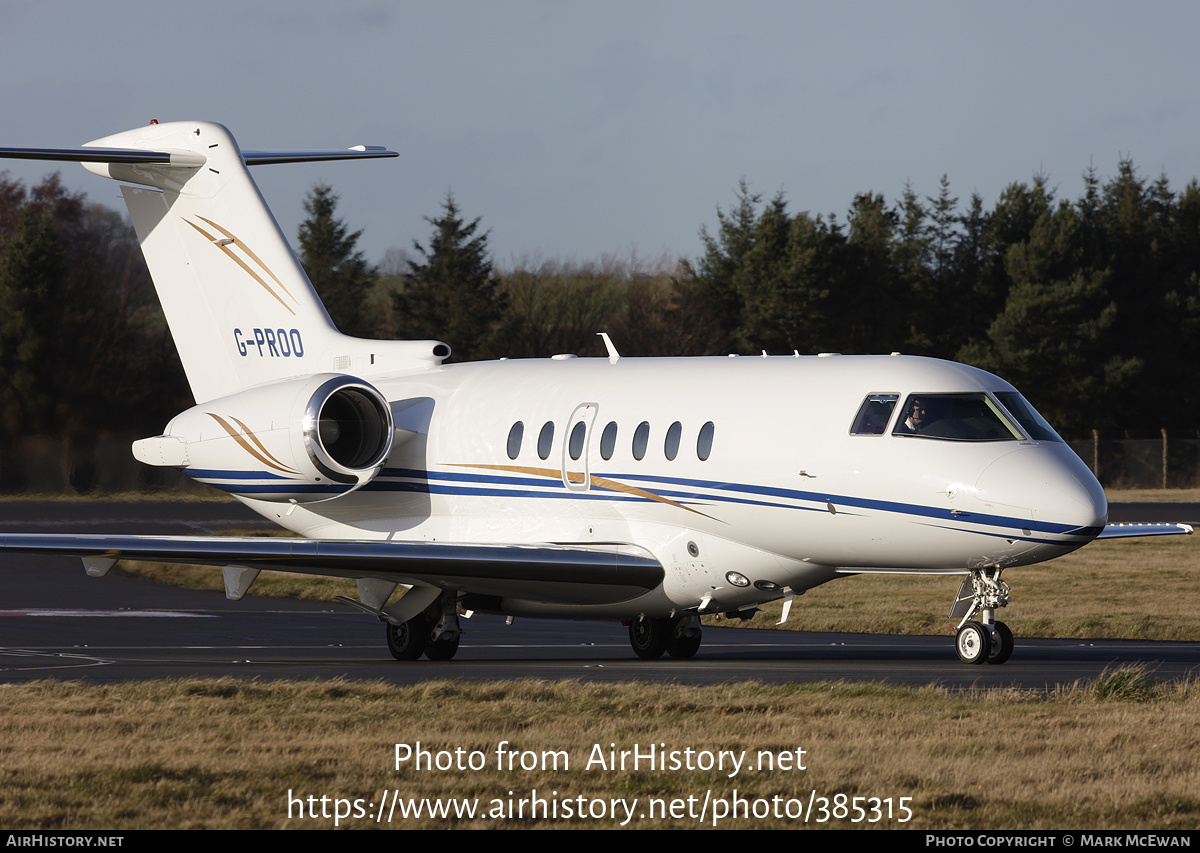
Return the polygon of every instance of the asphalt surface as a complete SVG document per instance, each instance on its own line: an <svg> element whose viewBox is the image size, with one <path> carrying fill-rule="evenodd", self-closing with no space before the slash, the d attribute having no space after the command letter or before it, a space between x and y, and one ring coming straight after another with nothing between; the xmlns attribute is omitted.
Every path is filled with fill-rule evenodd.
<svg viewBox="0 0 1200 853"><path fill-rule="evenodd" d="M1167 522L1200 525L1200 503L1190 502L1145 502L1141 503L1123 502L1109 503L1109 512L1110 522L1139 523Z"/></svg>
<svg viewBox="0 0 1200 853"><path fill-rule="evenodd" d="M1147 664L1162 681L1200 677L1200 643L1056 640L1019 637L1013 658L1004 666L967 666L957 660L951 638L774 631L732 627L706 627L703 645L694 659L643 661L632 655L624 628L617 623L521 619L508 626L501 617L477 616L462 623L466 632L454 661L398 663L387 653L381 624L348 607L264 598L230 602L221 594L184 590L121 577L88 578L77 559L13 556L0 559L0 683L52 678L106 682L148 679L228 676L265 679L352 678L411 684L432 679L503 680L526 678L709 684L748 679L771 681L851 680L972 687L1019 687L1047 689L1098 676L1107 668L1134 663ZM177 534L271 526L236 503L174 501L121 503L16 502L0 504L0 531ZM1183 514L1196 519L1195 505ZM1182 520L1159 514L1153 520Z"/></svg>

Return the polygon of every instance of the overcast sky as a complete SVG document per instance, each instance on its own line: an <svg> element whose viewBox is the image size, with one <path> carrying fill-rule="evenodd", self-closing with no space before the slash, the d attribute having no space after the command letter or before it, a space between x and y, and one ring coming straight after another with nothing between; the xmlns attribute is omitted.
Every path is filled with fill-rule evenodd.
<svg viewBox="0 0 1200 853"><path fill-rule="evenodd" d="M339 212L351 227L364 229L361 245L372 262L427 236L448 190L468 217L481 216L501 266L529 256L587 261L604 255L694 257L700 252L699 228L715 226L717 206L729 207L740 178L767 196L783 191L792 209L844 216L856 193L874 190L894 203L908 181L919 195L936 195L943 173L963 206L974 191L990 206L1006 184L1044 173L1062 198L1077 198L1089 163L1106 179L1127 155L1149 179L1165 172L1176 190L1200 174L1199 6L1193 3L1020 2L588 2L352 2L72 2L3 0L0 4L0 145L69 146L157 120L213 120L227 125L244 148L313 148L382 143L401 152L399 161L256 167L253 173L284 231L294 243L305 193L320 179L341 194ZM116 186L66 163L63 180L94 200L121 207ZM30 183L49 170L48 164L8 162L1 166Z"/></svg>

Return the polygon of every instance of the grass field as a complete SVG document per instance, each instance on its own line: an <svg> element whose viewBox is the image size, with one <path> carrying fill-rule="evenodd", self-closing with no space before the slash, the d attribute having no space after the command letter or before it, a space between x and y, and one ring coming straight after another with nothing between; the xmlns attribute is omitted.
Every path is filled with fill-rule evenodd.
<svg viewBox="0 0 1200 853"><path fill-rule="evenodd" d="M460 800L482 811L474 817L401 817L394 811L385 825L395 828L616 828L631 810L630 828L1053 828L1195 828L1200 822L1200 692L1192 685L1156 689L1142 671L1124 669L1094 684L1049 694L1009 691L956 693L870 684L771 685L738 683L715 687L526 682L491 684L433 682L414 687L351 683L172 682L90 687L52 682L0 686L0 824L10 828L256 828L315 827L347 826L373 827L377 803ZM608 756L635 748L675 753L681 766L610 766ZM419 747L448 769L417 768L410 754ZM529 815L533 797L554 805L558 818ZM731 761L717 770L715 753L730 753ZM461 749L465 769L457 769L452 754ZM397 743L409 750L397 767ZM715 766L701 769L707 750Z"/></svg>

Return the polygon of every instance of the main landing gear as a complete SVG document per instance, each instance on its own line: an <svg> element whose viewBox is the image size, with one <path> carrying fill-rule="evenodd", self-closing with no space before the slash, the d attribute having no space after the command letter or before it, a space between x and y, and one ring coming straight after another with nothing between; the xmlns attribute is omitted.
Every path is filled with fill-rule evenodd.
<svg viewBox="0 0 1200 853"><path fill-rule="evenodd" d="M972 569L969 575L961 584L948 618L960 620L956 632L955 649L961 661L970 664L1002 664L1008 660L1014 649L1013 634L1006 624L995 620L995 609L1006 606L1010 602L1009 585L1000 578L1001 568Z"/></svg>
<svg viewBox="0 0 1200 853"><path fill-rule="evenodd" d="M641 616L629 623L629 635L631 647L637 656L646 659L657 659L665 653L675 658L688 659L695 655L701 643L702 631L699 617L693 614L672 618L652 618Z"/></svg>
<svg viewBox="0 0 1200 853"><path fill-rule="evenodd" d="M397 661L415 661L423 655L430 660L445 661L452 659L458 650L461 633L457 612L457 596L453 593L443 592L436 601L416 616L400 624L386 623L386 638L389 651Z"/></svg>

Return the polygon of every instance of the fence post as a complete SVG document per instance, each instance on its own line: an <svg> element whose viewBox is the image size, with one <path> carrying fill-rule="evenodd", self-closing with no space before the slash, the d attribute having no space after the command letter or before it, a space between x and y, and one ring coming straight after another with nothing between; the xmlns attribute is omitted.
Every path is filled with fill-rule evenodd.
<svg viewBox="0 0 1200 853"><path fill-rule="evenodd" d="M1092 429L1093 447L1093 460L1092 467L1093 475L1099 478L1099 434L1097 429Z"/></svg>
<svg viewBox="0 0 1200 853"><path fill-rule="evenodd" d="M1162 444L1162 488L1165 490L1168 486L1168 436L1166 428L1161 428Z"/></svg>

